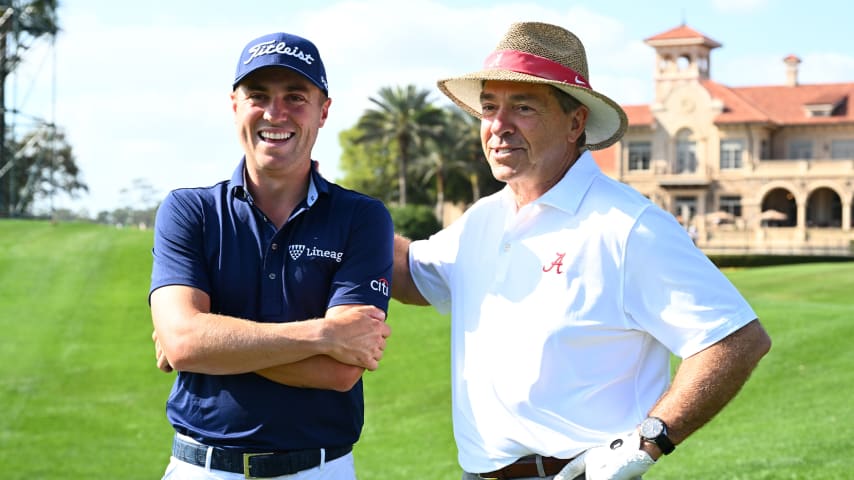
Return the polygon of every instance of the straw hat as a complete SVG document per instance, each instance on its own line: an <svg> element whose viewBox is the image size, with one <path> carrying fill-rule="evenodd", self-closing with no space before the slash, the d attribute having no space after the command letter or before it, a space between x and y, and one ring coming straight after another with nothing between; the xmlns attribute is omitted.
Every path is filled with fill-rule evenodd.
<svg viewBox="0 0 854 480"><path fill-rule="evenodd" d="M574 97L590 109L586 126L587 142L586 147L591 150L602 149L618 141L627 128L627 117L622 108L608 97L593 90L589 82L587 61L584 46L576 36L567 30L554 25L532 22L521 22L512 24L493 52L485 61L483 70L454 78L440 80L437 87L466 112L480 118L480 96L484 80L496 80L524 82L552 85Z"/></svg>

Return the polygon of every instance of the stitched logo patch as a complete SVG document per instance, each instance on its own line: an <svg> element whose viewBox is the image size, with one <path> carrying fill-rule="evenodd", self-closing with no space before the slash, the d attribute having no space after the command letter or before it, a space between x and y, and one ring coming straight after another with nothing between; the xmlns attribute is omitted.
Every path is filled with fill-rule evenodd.
<svg viewBox="0 0 854 480"><path fill-rule="evenodd" d="M301 244L289 245L289 253L292 259L296 260L304 254L307 257L313 257L328 258L336 262L341 263L342 261L343 253L338 251L321 249L315 246L307 247Z"/></svg>
<svg viewBox="0 0 854 480"><path fill-rule="evenodd" d="M548 266L544 265L542 269L543 272L551 272L554 268L555 274L562 274L563 260L566 254L567 253L556 252L557 258Z"/></svg>
<svg viewBox="0 0 854 480"><path fill-rule="evenodd" d="M291 245L287 248L289 248L289 252L292 259L295 260L300 257L305 249L305 245Z"/></svg>

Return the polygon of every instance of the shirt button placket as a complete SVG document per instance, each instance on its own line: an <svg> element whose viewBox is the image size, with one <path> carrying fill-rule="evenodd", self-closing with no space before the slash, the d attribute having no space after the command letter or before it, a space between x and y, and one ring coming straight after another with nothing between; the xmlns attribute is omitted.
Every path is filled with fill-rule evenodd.
<svg viewBox="0 0 854 480"><path fill-rule="evenodd" d="M511 241L505 241L502 245L495 266L495 279L497 283L503 282L506 277L512 245Z"/></svg>
<svg viewBox="0 0 854 480"><path fill-rule="evenodd" d="M274 252L279 249L279 244L275 242L274 242L270 244L270 252ZM270 280L275 280L276 278L276 274L274 273L268 273L267 276ZM273 262L274 264L277 262Z"/></svg>
<svg viewBox="0 0 854 480"><path fill-rule="evenodd" d="M278 249L278 245L276 242L272 242L270 246L271 253L272 252L276 252ZM275 280L277 276L275 272L270 272L272 273L268 273L268 278L271 280ZM278 263L279 262L272 262L270 263L274 265ZM274 255L273 258L277 258Z"/></svg>
<svg viewBox="0 0 854 480"><path fill-rule="evenodd" d="M283 257L286 249L282 242L286 241L279 231L265 238L266 248L264 251L263 269L260 273L261 277L261 309L264 315L271 316L281 315L285 304L282 297L283 288L282 283L285 277L282 269ZM267 235L271 234L268 230Z"/></svg>

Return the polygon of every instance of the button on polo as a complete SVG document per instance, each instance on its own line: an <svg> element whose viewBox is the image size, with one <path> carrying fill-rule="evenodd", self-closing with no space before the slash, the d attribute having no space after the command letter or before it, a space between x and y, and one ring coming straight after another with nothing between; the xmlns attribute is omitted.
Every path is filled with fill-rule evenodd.
<svg viewBox="0 0 854 480"><path fill-rule="evenodd" d="M278 244L276 243L272 243L271 246L271 250L275 251L276 250L278 249Z"/></svg>
<svg viewBox="0 0 854 480"><path fill-rule="evenodd" d="M276 279L276 274L274 273L269 273L268 276L269 279L274 280Z"/></svg>

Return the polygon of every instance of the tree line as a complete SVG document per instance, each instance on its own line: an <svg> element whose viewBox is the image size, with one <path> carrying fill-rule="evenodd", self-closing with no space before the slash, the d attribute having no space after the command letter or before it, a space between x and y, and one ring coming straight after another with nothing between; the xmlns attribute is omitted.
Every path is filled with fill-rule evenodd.
<svg viewBox="0 0 854 480"><path fill-rule="evenodd" d="M0 190L0 216L25 216L31 213L32 204L39 199L49 199L59 192L65 192L72 195L87 191L87 187L82 181L70 147L65 141L64 133L49 121L29 116L6 105L6 80L23 62L30 47L41 38L54 38L59 31L56 0L21 1L17 0L0 0L0 106L2 110L0 117ZM11 134L7 125L7 113L12 119L19 115L34 121L31 129L18 138Z"/></svg>
<svg viewBox="0 0 854 480"><path fill-rule="evenodd" d="M357 120L354 126L338 135L342 150L339 166L343 176L339 181L343 186L365 193L381 200L387 205L401 230L419 238L442 223L446 203L468 205L501 188L502 184L494 180L484 157L479 136L479 121L454 105L440 106L430 99L430 91L409 85L384 87L369 99L372 105ZM9 211L13 216L32 216L35 201L61 192L73 196L88 191L70 146L61 133L53 132L49 135L30 135L18 142L7 139L7 151L17 152L14 168L8 173L14 175L13 181L0 182L0 195L14 201ZM125 200L113 210L100 212L93 220L104 223L151 226L157 205L157 193L146 179L136 179L120 193ZM67 210L56 210L52 215L59 220L73 219L75 214ZM409 223L431 223L415 232ZM16 184L19 189L10 194L8 187Z"/></svg>
<svg viewBox="0 0 854 480"><path fill-rule="evenodd" d="M343 175L340 184L383 200L390 210L398 231L420 238L436 230L444 218L444 206L448 203L467 205L503 187L492 176L482 150L479 133L480 121L453 105L437 106L430 98L430 91L410 85L382 87L369 101L374 105L362 114L354 127L341 132L339 140L343 149L339 165ZM406 223L417 219L429 223L425 210L427 206L435 221L435 226L411 227Z"/></svg>
<svg viewBox="0 0 854 480"><path fill-rule="evenodd" d="M430 98L430 91L410 86L384 87L368 100L374 105L362 114L354 126L340 134L342 185L378 198L388 204L397 227L409 222L423 222L428 210L437 224L443 220L445 202L466 205L502 187L490 174L480 146L478 121L455 106L439 107ZM30 217L39 214L35 206L49 204L49 215L60 220L78 219L87 213L54 208L53 200L58 194L76 198L89 192L63 129L45 120L37 120L33 129L16 138L7 130L5 112L20 113L5 106L5 83L7 76L19 66L28 48L41 38L54 38L60 30L57 15L58 0L0 0L0 108L0 201L0 217ZM158 201L151 200L157 194L146 179L134 179L131 186L121 191L126 200L112 210L99 212L93 219L98 222L120 224L152 224Z"/></svg>

